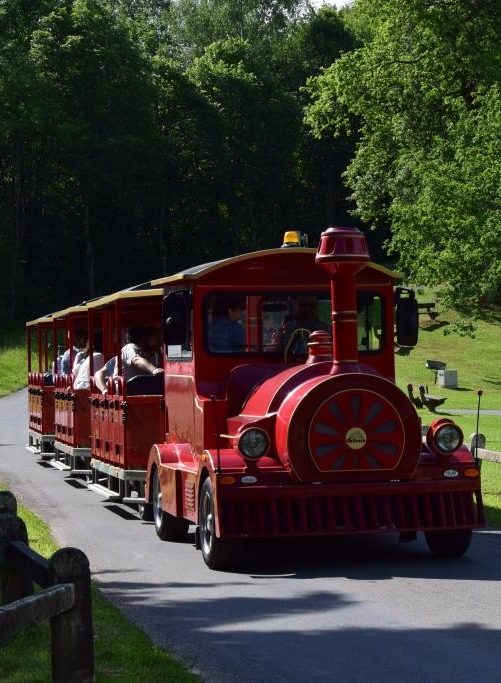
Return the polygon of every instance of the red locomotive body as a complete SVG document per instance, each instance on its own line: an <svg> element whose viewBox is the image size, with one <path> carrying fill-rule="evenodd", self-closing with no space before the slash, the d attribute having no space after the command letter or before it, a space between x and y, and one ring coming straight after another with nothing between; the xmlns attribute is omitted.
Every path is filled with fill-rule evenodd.
<svg viewBox="0 0 501 683"><path fill-rule="evenodd" d="M27 449L31 452L45 456L53 457L55 403L54 398L54 384L51 370L52 320L52 316L45 316L27 323L28 389L28 416L29 426L28 431L29 441Z"/></svg>
<svg viewBox="0 0 501 683"><path fill-rule="evenodd" d="M394 273L370 262L364 236L355 229L332 228L323 233L318 251L303 248L277 249L248 254L199 267L152 282L165 288L162 317L165 355L166 440L151 447L145 497L152 504L157 534L164 540L180 540L186 537L189 523L198 524L198 540L206 564L213 568L224 567L231 557L233 539L295 536L395 532L409 536L424 530L430 548L439 554L459 555L468 548L472 529L483 524L479 469L462 441L461 430L448 419L433 424L423 442L419 418L407 396L394 384ZM397 318L412 312L412 305L397 307Z"/></svg>

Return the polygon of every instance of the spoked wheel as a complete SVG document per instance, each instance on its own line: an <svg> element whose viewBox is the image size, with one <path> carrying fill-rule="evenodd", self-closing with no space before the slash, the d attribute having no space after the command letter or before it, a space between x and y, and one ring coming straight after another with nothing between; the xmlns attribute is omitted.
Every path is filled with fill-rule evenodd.
<svg viewBox="0 0 501 683"><path fill-rule="evenodd" d="M138 513L141 520L149 522L153 521L153 505L150 503L139 503L138 506Z"/></svg>
<svg viewBox="0 0 501 683"><path fill-rule="evenodd" d="M189 526L189 522L185 519L176 517L162 510L162 494L157 470L156 469L153 478L153 519L155 526L156 533L161 540L168 541L182 542L186 540Z"/></svg>
<svg viewBox="0 0 501 683"><path fill-rule="evenodd" d="M226 568L230 562L230 542L221 539L216 536L215 521L215 513L214 498L211 483L209 477L203 483L200 500L199 524L200 544L203 558L208 567L212 569L219 570Z"/></svg>
<svg viewBox="0 0 501 683"><path fill-rule="evenodd" d="M434 531L425 532L425 537L429 548L432 553L438 557L449 558L462 556L467 550L470 544L472 537L472 530Z"/></svg>

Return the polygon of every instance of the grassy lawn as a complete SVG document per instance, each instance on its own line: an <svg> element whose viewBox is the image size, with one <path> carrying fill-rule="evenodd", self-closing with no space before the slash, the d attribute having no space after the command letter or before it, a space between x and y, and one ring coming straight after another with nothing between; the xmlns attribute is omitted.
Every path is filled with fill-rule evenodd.
<svg viewBox="0 0 501 683"><path fill-rule="evenodd" d="M24 330L19 326L16 328L11 328L3 329L0 333L0 397L25 386L27 382L27 371L26 348Z"/></svg>
<svg viewBox="0 0 501 683"><path fill-rule="evenodd" d="M145 683L160 681L193 682L200 679L189 672L166 651L154 645L141 630L128 622L115 607L105 600L97 589L93 587L93 608L95 641L96 682L130 682L141 681ZM2 662L0 670L0 683L43 683L51 680L50 667L50 631L48 623L25 631L2 645ZM51 536L48 525L27 509L20 507L18 513L26 523L31 547L45 557L50 557L57 548Z"/></svg>
<svg viewBox="0 0 501 683"><path fill-rule="evenodd" d="M397 384L406 392L407 383L414 384L416 396L418 384L428 385L429 394L446 397L446 402L437 409L440 413L454 420L462 428L468 445L470 435L476 431L477 415L453 415L448 409L476 409L478 401L477 390L482 389L481 409L501 409L501 365L499 358L501 347L501 310L493 308L487 311L485 320L475 322L475 338L461 337L456 334L443 335L445 330L460 317L456 311L441 311L437 302L438 318L433 322L426 314L420 316L420 332L418 346L407 355L396 355ZM490 523L501 527L501 463L482 462L482 487L487 518ZM458 389L442 388L434 382L433 373L424 366L427 359L445 361L448 369L456 369L458 373ZM479 431L486 436L486 448L501 452L501 416L480 415ZM423 424L429 424L438 417L425 408L417 410ZM427 292L417 298L423 301L433 301Z"/></svg>
<svg viewBox="0 0 501 683"><path fill-rule="evenodd" d="M461 316L455 311L441 311L437 302L438 318L433 322L426 314L420 316L420 332L418 346L407 355L396 355L397 383L405 392L408 382L414 385L416 395L418 384L428 385L429 394L446 397L446 402L438 408L439 413L447 414L449 409L471 409L476 410L478 402L477 390L482 389L481 409L501 409L501 365L499 361L499 355L501 348L501 309L493 308L486 311L486 319L476 322L475 338L461 337L456 334L445 335L444 331ZM434 384L433 373L424 366L427 359L445 361L448 369L456 369L458 373L458 389L441 388L438 384ZM479 431L487 436L487 448L493 450L501 450L501 416L480 416ZM451 416L462 427L466 438L476 430L476 416ZM424 424L428 424L436 417L424 407L418 411ZM430 302L433 298L428 293L417 297L421 300Z"/></svg>

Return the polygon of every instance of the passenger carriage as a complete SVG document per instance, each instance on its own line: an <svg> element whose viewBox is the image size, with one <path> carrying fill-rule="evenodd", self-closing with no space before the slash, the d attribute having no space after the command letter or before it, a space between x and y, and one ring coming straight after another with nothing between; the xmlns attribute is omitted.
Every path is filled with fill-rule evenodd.
<svg viewBox="0 0 501 683"><path fill-rule="evenodd" d="M75 387L73 373L63 373L60 364L61 354L59 354L53 365L55 410L54 425L55 436L54 445L54 457L50 464L59 469L68 470L74 475L85 475L90 474L89 464L90 454L90 423L89 390ZM75 344L76 330L88 328L88 311L84 303L55 313L52 315L53 325L54 346L61 351L70 350L69 367L72 368L76 357Z"/></svg>
<svg viewBox="0 0 501 683"><path fill-rule="evenodd" d="M152 443L164 440L166 431L163 375L139 375L124 381L120 350L125 342L125 329L131 326L159 327L162 290L149 288L145 285L138 289L117 292L88 304L89 318L89 332L92 336L96 329L102 331L106 360L117 356L117 365L115 375L107 379L107 392L103 395L93 381L90 396L90 457L91 488L108 499L138 505L143 516L147 517L150 511L144 509L144 484L149 453Z"/></svg>
<svg viewBox="0 0 501 683"><path fill-rule="evenodd" d="M53 458L53 447L55 435L54 422L55 409L54 394L54 384L52 372L53 352L53 322L51 314L26 323L28 371L28 441L27 450L44 458Z"/></svg>

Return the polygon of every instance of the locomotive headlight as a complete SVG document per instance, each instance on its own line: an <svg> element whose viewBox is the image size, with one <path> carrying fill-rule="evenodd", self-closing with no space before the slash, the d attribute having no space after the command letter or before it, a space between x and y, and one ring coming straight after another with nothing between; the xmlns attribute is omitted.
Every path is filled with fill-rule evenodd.
<svg viewBox="0 0 501 683"><path fill-rule="evenodd" d="M433 422L427 434L427 443L440 453L446 455L451 453L458 449L463 444L463 434L461 429L451 421L447 419L443 419Z"/></svg>
<svg viewBox="0 0 501 683"><path fill-rule="evenodd" d="M446 424L439 428L434 435L434 442L438 451L445 453L450 453L458 449L462 445L463 439L463 435L461 430L456 424Z"/></svg>
<svg viewBox="0 0 501 683"><path fill-rule="evenodd" d="M265 455L269 448L270 444L270 440L268 434L263 429L257 428L248 428L243 431L239 437L238 442L238 448L244 457L250 460L256 460Z"/></svg>

